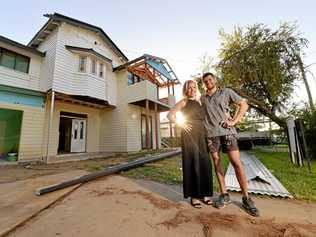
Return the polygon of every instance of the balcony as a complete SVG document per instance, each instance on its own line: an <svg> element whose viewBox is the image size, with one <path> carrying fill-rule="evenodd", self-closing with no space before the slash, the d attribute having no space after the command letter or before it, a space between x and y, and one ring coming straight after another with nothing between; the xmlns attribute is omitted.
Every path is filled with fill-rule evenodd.
<svg viewBox="0 0 316 237"><path fill-rule="evenodd" d="M167 104L172 107L175 105L175 96L170 94L168 97L162 98L158 100L162 103Z"/></svg>
<svg viewBox="0 0 316 237"><path fill-rule="evenodd" d="M127 103L138 105L144 107L146 106L146 100L150 101L149 102L149 107L150 109L154 109L154 103L156 103L158 108L160 112L169 110L171 108L175 105L175 96L170 94L168 97L162 98L158 98L157 85L156 85L149 81L145 80L140 82L127 86L125 96Z"/></svg>
<svg viewBox="0 0 316 237"><path fill-rule="evenodd" d="M128 74L127 80L129 84L126 91L123 96L126 98L127 103L129 103L137 105L151 109L159 110L160 112L168 110L175 105L174 90L174 86L180 83L172 69L169 64L165 59L157 57L152 55L144 54L144 55L128 62L113 69L114 72L123 70L127 70ZM164 89L168 89L167 98L160 98L161 92L165 92Z"/></svg>
<svg viewBox="0 0 316 237"><path fill-rule="evenodd" d="M153 101L157 101L157 86L154 84L146 80L127 86L127 91L126 96L127 98L127 102L130 103L136 102L141 100L145 100L147 99Z"/></svg>

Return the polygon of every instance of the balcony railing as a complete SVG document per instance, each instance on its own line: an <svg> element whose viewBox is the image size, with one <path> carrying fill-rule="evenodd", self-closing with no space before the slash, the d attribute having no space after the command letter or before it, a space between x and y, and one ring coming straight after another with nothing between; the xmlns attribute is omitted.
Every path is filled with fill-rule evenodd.
<svg viewBox="0 0 316 237"><path fill-rule="evenodd" d="M170 106L174 106L175 102L175 97L172 95L167 96L169 97L159 99L158 96L157 90L157 86L151 82L146 80L127 86L127 90L126 94L127 102L130 103L139 101L147 99L153 101L157 101L165 104Z"/></svg>
<svg viewBox="0 0 316 237"><path fill-rule="evenodd" d="M167 104L172 107L175 105L175 96L170 94L168 97L163 98L159 99L159 101L165 104Z"/></svg>

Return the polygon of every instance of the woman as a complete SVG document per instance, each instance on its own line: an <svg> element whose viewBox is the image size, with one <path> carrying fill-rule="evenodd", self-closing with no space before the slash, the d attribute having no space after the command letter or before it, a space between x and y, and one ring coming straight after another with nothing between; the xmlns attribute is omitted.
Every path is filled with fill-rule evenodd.
<svg viewBox="0 0 316 237"><path fill-rule="evenodd" d="M183 183L183 190L184 198L191 197L191 205L196 208L202 208L201 201L208 205L212 205L211 197L213 194L211 167L211 163L207 149L204 125L204 112L199 99L196 82L192 80L189 80L184 83L183 90L183 99L176 104L174 108L171 109L167 116L171 122L176 122L176 114L179 110L184 114L185 122L182 126L181 135L182 157Z"/></svg>

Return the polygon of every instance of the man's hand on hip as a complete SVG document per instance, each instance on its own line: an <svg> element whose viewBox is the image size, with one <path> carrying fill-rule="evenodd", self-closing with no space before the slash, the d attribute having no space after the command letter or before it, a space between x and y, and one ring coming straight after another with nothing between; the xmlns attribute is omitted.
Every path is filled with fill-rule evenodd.
<svg viewBox="0 0 316 237"><path fill-rule="evenodd" d="M226 120L228 121L224 121L222 124L222 127L227 128L231 128L235 126L236 122L230 120Z"/></svg>

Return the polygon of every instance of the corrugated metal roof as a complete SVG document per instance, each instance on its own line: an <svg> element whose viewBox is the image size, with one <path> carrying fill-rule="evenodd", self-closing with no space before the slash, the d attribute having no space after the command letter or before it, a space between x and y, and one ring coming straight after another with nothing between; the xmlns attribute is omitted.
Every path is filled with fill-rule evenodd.
<svg viewBox="0 0 316 237"><path fill-rule="evenodd" d="M276 177L272 175L272 174L256 157L245 152L241 152L241 160L244 167L245 172L248 183L248 192L257 194L261 194L275 196L287 197L292 198L292 196L285 188ZM235 174L233 167L230 162L225 177L225 183L228 190L235 191L241 191L240 187Z"/></svg>

